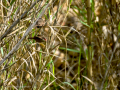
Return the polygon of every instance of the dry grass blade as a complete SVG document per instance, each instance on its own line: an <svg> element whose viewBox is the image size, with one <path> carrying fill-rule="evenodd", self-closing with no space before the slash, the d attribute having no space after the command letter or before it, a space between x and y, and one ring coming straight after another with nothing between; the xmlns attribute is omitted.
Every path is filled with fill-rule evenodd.
<svg viewBox="0 0 120 90"><path fill-rule="evenodd" d="M50 85L56 81L56 79L54 80L46 86L43 90L46 90Z"/></svg>

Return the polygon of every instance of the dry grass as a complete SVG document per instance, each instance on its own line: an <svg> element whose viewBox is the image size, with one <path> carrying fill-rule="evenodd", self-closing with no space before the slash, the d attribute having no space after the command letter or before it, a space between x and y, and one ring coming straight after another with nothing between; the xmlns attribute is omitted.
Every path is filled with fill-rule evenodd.
<svg viewBox="0 0 120 90"><path fill-rule="evenodd" d="M26 0L28 1L23 0L19 1L20 0L12 0L13 3L6 0L1 0L0 4L1 6L0 11L1 9L0 16L0 53L0 86L1 90L17 89L28 90L87 90L89 82L93 85L93 90L97 89L99 90L101 86L106 90L111 90L115 89L115 90L119 89L119 76L120 70L119 72L120 54L119 47L120 49L118 33L119 35L120 25L119 13L120 9L118 8L119 2L109 2L105 0L106 4L100 5L100 2L92 2L92 18L91 22L92 46L92 58L93 78L91 81L87 76L87 64L88 56L87 41L88 43L87 34L87 29L88 25L86 24L87 20L86 15L86 8L84 0L69 0L71 1L65 0L46 0L40 1L42 0L37 0L38 2L31 0ZM39 34L43 36L48 40L45 42L37 42L34 40L28 39L28 37L32 37ZM35 24L39 18L40 17L45 21L45 25L38 29ZM109 8L113 6L115 8ZM95 19L99 17L99 20ZM118 36L118 41L116 40ZM113 12L111 15L111 11ZM14 26L11 28L9 27ZM1 61L4 60L4 62Z"/></svg>

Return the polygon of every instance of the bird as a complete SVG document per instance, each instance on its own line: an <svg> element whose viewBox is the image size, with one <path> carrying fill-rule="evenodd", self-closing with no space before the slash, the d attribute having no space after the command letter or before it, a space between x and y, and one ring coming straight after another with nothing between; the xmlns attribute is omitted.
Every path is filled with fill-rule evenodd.
<svg viewBox="0 0 120 90"><path fill-rule="evenodd" d="M37 42L46 42L46 38L40 35L39 35L32 37L28 37L28 39L33 39Z"/></svg>

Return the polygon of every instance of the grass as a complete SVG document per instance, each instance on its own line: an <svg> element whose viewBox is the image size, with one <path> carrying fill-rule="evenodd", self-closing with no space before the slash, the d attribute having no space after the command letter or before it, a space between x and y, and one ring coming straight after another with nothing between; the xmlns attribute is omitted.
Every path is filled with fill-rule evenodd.
<svg viewBox="0 0 120 90"><path fill-rule="evenodd" d="M51 0L37 0L38 2L31 0L27 1L12 0L9 2L8 0L4 0L4 2L0 2L1 7L0 18L0 79L0 90L7 90L11 89L22 90L30 89L37 90L84 90L82 89L90 90L89 85L90 83L92 86L92 90L100 89L101 90L110 90L117 89L119 86L119 43L117 43L120 39L116 40L115 41L115 37L119 36L120 27L120 23L118 18L119 12L116 12L114 8L112 8L115 4L105 0L106 4L102 6L96 5L101 2L91 0L91 9L92 11L91 16L92 20L90 21L91 25L87 25L87 10L85 0L80 1L78 0L55 0L57 1ZM39 34L43 35L48 41L40 43L33 40L29 40L28 37L32 37ZM88 68L89 51L90 51L92 62L92 68L93 74L92 79L88 77L89 73ZM35 23L37 20L40 16L46 23L44 27L38 28L35 27ZM88 32L87 28L90 28L91 38L91 51L87 48L89 39L87 34ZM119 10L117 2L116 3L116 10L120 11ZM95 18L99 18L98 22ZM114 12L113 15L109 12ZM108 22L102 22L106 20ZM108 5L108 7L105 6ZM1 61L4 60L4 62Z"/></svg>

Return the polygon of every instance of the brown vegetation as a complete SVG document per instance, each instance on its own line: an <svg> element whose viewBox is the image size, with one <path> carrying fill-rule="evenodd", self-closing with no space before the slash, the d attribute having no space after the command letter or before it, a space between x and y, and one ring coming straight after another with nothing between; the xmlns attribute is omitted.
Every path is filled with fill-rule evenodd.
<svg viewBox="0 0 120 90"><path fill-rule="evenodd" d="M120 60L120 34L119 36L120 28L120 2L117 0L91 0L91 6L88 5L87 0L20 0L1 0L0 5L1 5L0 10L1 10L0 15L0 86L1 90L19 89L26 90L87 90L91 90L88 85L92 85L92 90L104 90L120 90ZM90 9L91 13L88 13ZM92 60L89 63L89 59Z"/></svg>

